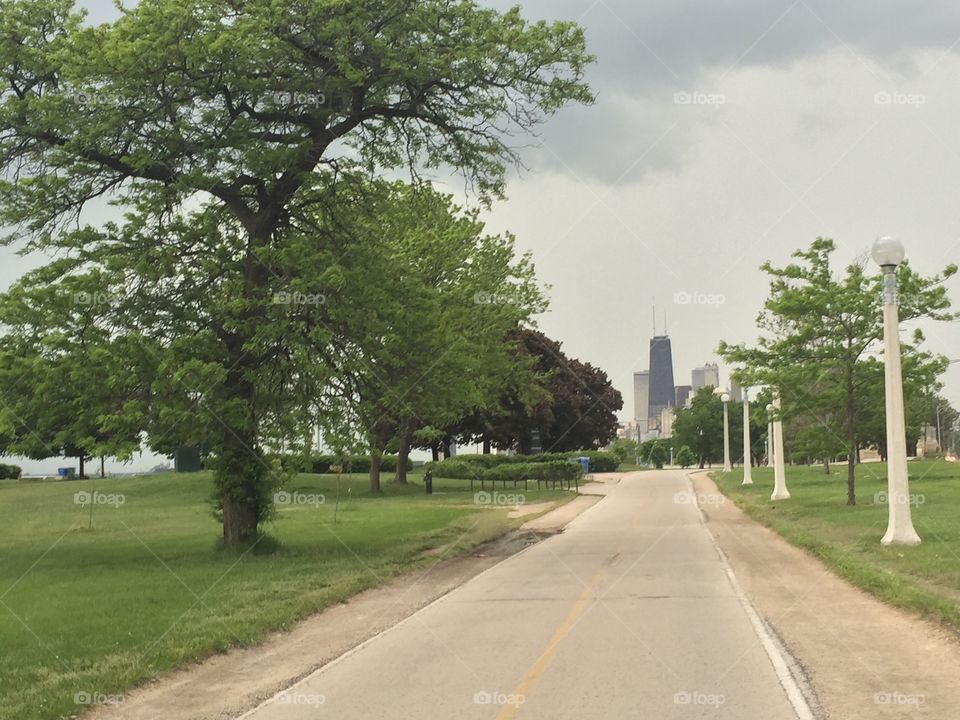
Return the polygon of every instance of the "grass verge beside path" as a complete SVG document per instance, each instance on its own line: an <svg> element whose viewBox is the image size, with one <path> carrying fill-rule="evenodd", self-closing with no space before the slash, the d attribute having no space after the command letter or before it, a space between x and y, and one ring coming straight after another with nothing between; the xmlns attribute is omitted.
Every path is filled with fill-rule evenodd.
<svg viewBox="0 0 960 720"><path fill-rule="evenodd" d="M711 474L723 493L754 519L776 531L788 541L813 553L840 575L889 604L912 610L960 632L960 466L937 459L909 462L913 523L923 542L919 547L883 546L879 543L887 527L886 464L870 463L857 467L857 507L846 506L846 466L837 464L827 476L821 467L787 467L787 484L792 498L784 501L769 501L774 481L770 468L753 469L754 486L742 486L742 469L727 473L715 471Z"/></svg>
<svg viewBox="0 0 960 720"><path fill-rule="evenodd" d="M419 475L412 473L410 486L396 486L384 475L382 495L370 495L365 474L340 477L340 504L334 524L338 476L300 475L288 486L265 538L244 553L218 547L219 528L210 511L211 479L207 473L154 475L94 481L97 496L92 529L88 529L89 504L75 504L76 493L90 493L91 481L0 482L0 507L4 508L0 544L0 720L43 720L80 714L88 705L120 699L127 689L176 666L236 646L256 645L270 630L286 628L294 621L408 570L428 567L440 560L461 554L531 519L507 517L510 507L479 507L464 481L434 480L435 495L425 496ZM527 503L570 500L573 492L520 488Z"/></svg>

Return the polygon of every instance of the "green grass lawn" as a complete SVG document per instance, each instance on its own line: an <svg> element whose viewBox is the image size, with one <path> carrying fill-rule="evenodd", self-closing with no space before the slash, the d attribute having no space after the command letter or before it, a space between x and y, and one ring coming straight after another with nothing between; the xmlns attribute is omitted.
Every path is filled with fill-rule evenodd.
<svg viewBox="0 0 960 720"><path fill-rule="evenodd" d="M629 463L621 463L617 468L616 472L621 473L642 471L650 468L644 465L640 465Z"/></svg>
<svg viewBox="0 0 960 720"><path fill-rule="evenodd" d="M765 468L753 471L755 485L742 487L742 469L726 474L714 471L713 476L725 494L752 517L775 530L791 542L812 552L845 578L887 602L913 610L960 630L960 466L940 460L910 461L910 492L917 497L912 510L914 525L923 542L918 547L882 546L880 540L886 530L888 509L881 494L886 492L886 464L867 463L857 467L857 507L846 506L846 465L834 466L830 475L824 474L822 467L787 467L787 484L792 497L785 501L770 502L773 483L772 470Z"/></svg>
<svg viewBox="0 0 960 720"><path fill-rule="evenodd" d="M370 496L366 476L344 475L341 480L340 505L334 525L337 476L300 475L285 489L297 503L280 506L266 538L243 553L222 549L218 543L219 527L210 512L211 479L206 472L186 475L164 474L94 481L96 489L110 505L96 505L92 529L88 529L89 506L74 504L75 493L91 490L91 481L0 481L0 507L4 509L0 543L0 718L25 720L67 717L84 711L76 694L112 696L189 660L260 641L268 630L287 627L295 620L406 570L437 563L435 548L446 548L443 557L459 554L523 522L507 517L508 508L491 509L478 506L464 481L434 480L435 495L425 496L419 473L413 473L410 487L394 486L385 474L382 495ZM527 503L573 497L571 492L530 488L522 491Z"/></svg>

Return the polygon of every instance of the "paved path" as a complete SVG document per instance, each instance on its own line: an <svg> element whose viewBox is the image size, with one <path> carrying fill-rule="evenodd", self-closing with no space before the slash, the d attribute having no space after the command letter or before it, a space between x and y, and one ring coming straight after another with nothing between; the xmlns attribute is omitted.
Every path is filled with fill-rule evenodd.
<svg viewBox="0 0 960 720"><path fill-rule="evenodd" d="M742 720L789 720L797 718L797 689L749 605L744 601L726 563L703 524L684 472L667 471L626 476L605 498L574 521L563 534L548 539L494 567L245 716L248 720L456 718L576 720L719 718Z"/></svg>

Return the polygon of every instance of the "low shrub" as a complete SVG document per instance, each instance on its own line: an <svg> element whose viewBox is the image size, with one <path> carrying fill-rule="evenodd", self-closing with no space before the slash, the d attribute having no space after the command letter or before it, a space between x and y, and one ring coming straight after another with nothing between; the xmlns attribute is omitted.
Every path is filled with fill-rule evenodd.
<svg viewBox="0 0 960 720"><path fill-rule="evenodd" d="M510 462L498 464L491 467L482 467L480 463L468 461L457 461L455 457L439 462L426 464L425 469L433 472L435 477L451 479L478 480L500 482L532 480L559 481L573 481L581 475L581 467L568 459L553 460L540 462Z"/></svg>
<svg viewBox="0 0 960 720"><path fill-rule="evenodd" d="M280 461L282 469L287 472L306 472L318 474L326 474L337 471L342 466L343 472L354 473L370 473L371 459L366 455L351 455L344 457L325 454L314 454L308 457L304 457L300 455L278 455L271 456ZM381 472L395 472L399 463L399 457L395 455L383 455L381 459ZM407 470L413 470L413 461L408 456L407 461Z"/></svg>
<svg viewBox="0 0 960 720"><path fill-rule="evenodd" d="M567 457L585 457L589 458L589 467L591 472L615 472L621 463L621 459L617 454L607 451L602 451L589 450L585 451L578 451L566 454Z"/></svg>
<svg viewBox="0 0 960 720"><path fill-rule="evenodd" d="M679 465L683 468L686 468L690 467L696 463L696 458L692 450L687 446L685 445L680 447L675 456L675 463Z"/></svg>
<svg viewBox="0 0 960 720"><path fill-rule="evenodd" d="M501 454L494 454L459 454L444 460L438 462L464 462L479 465L483 467L488 468L511 463L519 463L528 461L529 456Z"/></svg>
<svg viewBox="0 0 960 720"><path fill-rule="evenodd" d="M560 453L542 453L533 455L481 454L459 454L436 464L455 462L462 462L478 465L484 468L490 468L512 464L535 464L560 461L565 461L571 458L582 457L588 457L590 461L590 472L615 472L621 463L620 459L614 452L590 450L578 450Z"/></svg>
<svg viewBox="0 0 960 720"><path fill-rule="evenodd" d="M561 460L542 462L530 465L535 475L534 479L549 481L565 481L574 480L580 477L582 470L580 464L565 460Z"/></svg>
<svg viewBox="0 0 960 720"><path fill-rule="evenodd" d="M0 464L0 479L19 479L22 472L21 466L6 464Z"/></svg>
<svg viewBox="0 0 960 720"><path fill-rule="evenodd" d="M446 460L435 462L429 462L424 465L424 470L432 472L435 477L439 477L451 479L462 479L466 480L475 479L480 480L488 469L483 467L478 463L466 461L459 461L455 458L451 458Z"/></svg>

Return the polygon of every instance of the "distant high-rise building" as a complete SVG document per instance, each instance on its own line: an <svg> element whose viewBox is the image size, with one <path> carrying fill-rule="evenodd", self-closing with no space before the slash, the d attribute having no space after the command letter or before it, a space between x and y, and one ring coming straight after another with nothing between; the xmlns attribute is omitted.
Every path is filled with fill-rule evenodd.
<svg viewBox="0 0 960 720"><path fill-rule="evenodd" d="M667 335L655 336L650 340L649 389L649 407L648 416L651 422L651 429L660 429L662 409L675 405L675 389L673 372L671 342ZM656 428L652 427L656 422Z"/></svg>
<svg viewBox="0 0 960 720"><path fill-rule="evenodd" d="M692 393L692 385L681 385L675 387L675 406L680 408L685 407Z"/></svg>
<svg viewBox="0 0 960 720"><path fill-rule="evenodd" d="M703 366L694 368L692 372L692 389L695 391L706 386L719 387L719 368L717 364L708 363Z"/></svg>
<svg viewBox="0 0 960 720"><path fill-rule="evenodd" d="M737 403L741 403L743 399L742 391L742 387L735 381L731 379L729 390L730 398L731 402Z"/></svg>
<svg viewBox="0 0 960 720"><path fill-rule="evenodd" d="M649 371L642 371L633 373L634 411L634 421L636 425L644 431L648 428L649 418L648 410L649 394Z"/></svg>

